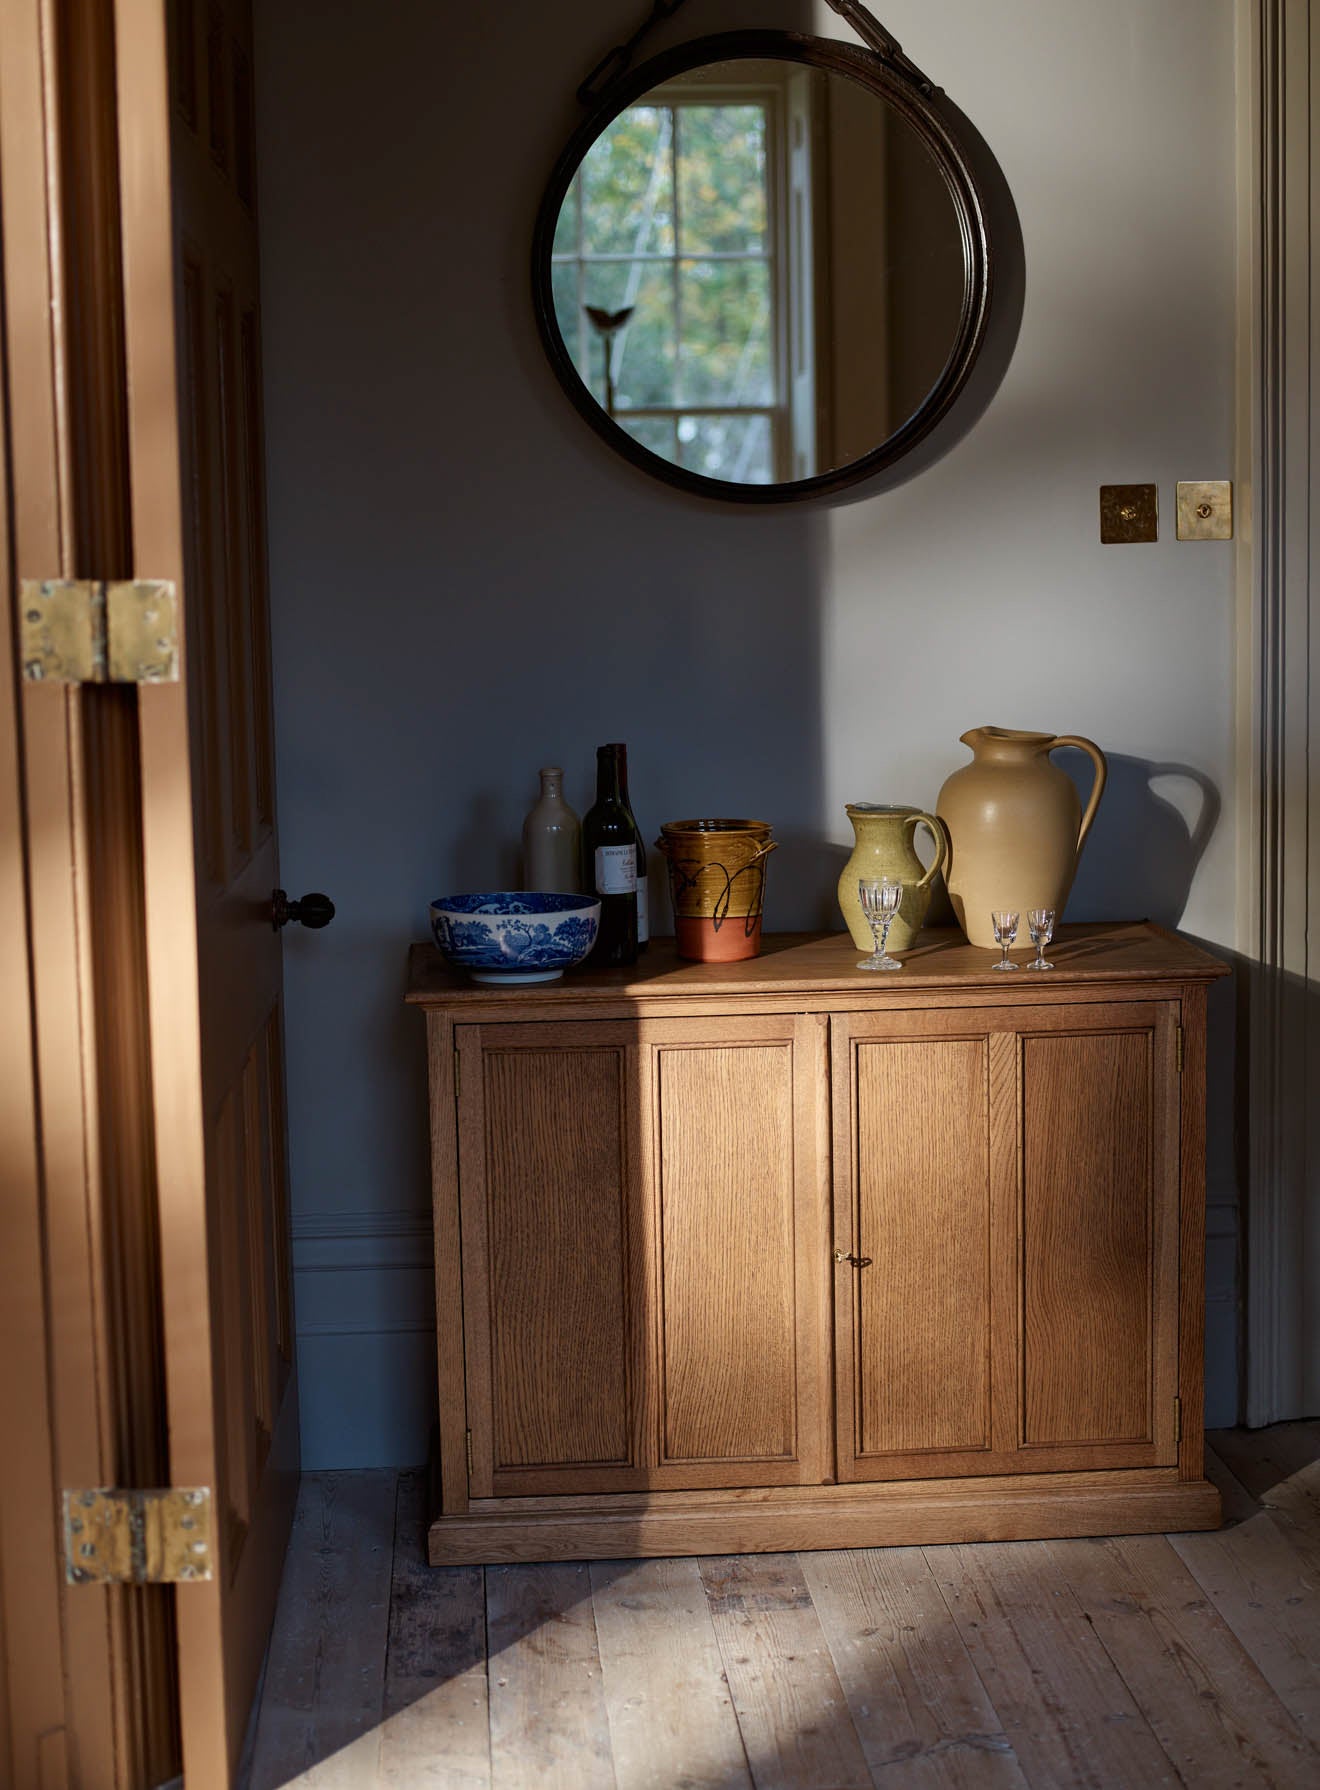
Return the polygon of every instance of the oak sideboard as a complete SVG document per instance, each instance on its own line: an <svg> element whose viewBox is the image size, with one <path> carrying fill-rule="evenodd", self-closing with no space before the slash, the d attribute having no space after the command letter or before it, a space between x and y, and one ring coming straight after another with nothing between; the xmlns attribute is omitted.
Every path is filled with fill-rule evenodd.
<svg viewBox="0 0 1320 1790"><path fill-rule="evenodd" d="M1197 947L1151 924L1066 926L1050 948L1053 972L994 973L995 956L951 934L924 933L898 976L865 974L846 934L768 936L758 959L728 965L686 963L658 939L638 965L534 986L481 986L452 971L430 945L413 947L408 995L427 1023L437 1299L439 1507L429 1533L431 1563L643 1556L1126 1533L1215 1526L1220 1502L1202 1467L1206 988L1226 967Z"/></svg>

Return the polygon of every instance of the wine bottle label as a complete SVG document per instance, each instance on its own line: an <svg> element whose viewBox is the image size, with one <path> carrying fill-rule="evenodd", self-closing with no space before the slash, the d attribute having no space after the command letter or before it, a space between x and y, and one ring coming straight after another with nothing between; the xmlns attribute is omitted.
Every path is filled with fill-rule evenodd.
<svg viewBox="0 0 1320 1790"><path fill-rule="evenodd" d="M637 911L638 938L639 946L649 941L649 894L647 881L644 875L639 875L636 884L638 906Z"/></svg>
<svg viewBox="0 0 1320 1790"><path fill-rule="evenodd" d="M596 892L601 895L633 894L637 889L637 870L636 847L630 844L596 847L595 852L595 878Z"/></svg>

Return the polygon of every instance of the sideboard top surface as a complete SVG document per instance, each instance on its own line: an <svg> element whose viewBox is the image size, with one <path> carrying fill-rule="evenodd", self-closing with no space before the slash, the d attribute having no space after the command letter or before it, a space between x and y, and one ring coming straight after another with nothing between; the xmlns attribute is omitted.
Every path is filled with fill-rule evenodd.
<svg viewBox="0 0 1320 1790"><path fill-rule="evenodd" d="M760 956L733 964L698 963L679 958L672 938L655 938L637 964L620 969L571 971L559 980L539 984L481 985L450 966L434 945L417 943L410 950L407 1001L430 1007L527 1005L549 1009L598 1001L614 1003L672 996L754 996L898 992L899 976L879 976L858 970L859 952L846 933L765 934ZM1045 982L1057 993L1070 985L1208 982L1228 973L1228 966L1192 942L1149 922L1064 925L1048 949L1055 970L1047 976L1026 976L1012 987L1023 997ZM1003 988L1004 978L992 968L1000 954L970 945L953 929L924 931L913 948L903 954L903 988L922 991Z"/></svg>

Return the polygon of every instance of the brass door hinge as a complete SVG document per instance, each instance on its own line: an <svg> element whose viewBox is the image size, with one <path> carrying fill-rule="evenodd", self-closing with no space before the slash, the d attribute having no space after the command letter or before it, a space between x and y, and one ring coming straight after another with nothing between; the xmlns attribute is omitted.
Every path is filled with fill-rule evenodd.
<svg viewBox="0 0 1320 1790"><path fill-rule="evenodd" d="M71 1584L92 1583L161 1584L213 1578L212 1494L209 1488L169 1488L146 1490L95 1488L62 1491L66 1582Z"/></svg>
<svg viewBox="0 0 1320 1790"><path fill-rule="evenodd" d="M1175 1445L1180 1444L1182 1439L1182 1405L1180 1397L1175 1397L1174 1408Z"/></svg>
<svg viewBox="0 0 1320 1790"><path fill-rule="evenodd" d="M468 1476L470 1482L473 1472L473 1435L470 1428L465 1431L466 1439L466 1455Z"/></svg>
<svg viewBox="0 0 1320 1790"><path fill-rule="evenodd" d="M145 684L179 681L179 669L176 585L168 581L89 581L23 580L20 598L20 649L24 680L32 682Z"/></svg>
<svg viewBox="0 0 1320 1790"><path fill-rule="evenodd" d="M1175 1041L1175 1056L1176 1072L1181 1076L1184 1068L1184 1029L1181 1025L1176 1028Z"/></svg>

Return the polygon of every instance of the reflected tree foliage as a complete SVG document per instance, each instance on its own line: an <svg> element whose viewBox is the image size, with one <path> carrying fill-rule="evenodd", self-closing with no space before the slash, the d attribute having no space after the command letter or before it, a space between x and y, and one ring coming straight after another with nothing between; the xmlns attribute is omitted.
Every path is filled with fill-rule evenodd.
<svg viewBox="0 0 1320 1790"><path fill-rule="evenodd" d="M774 291L768 175L768 110L764 104L692 102L638 104L622 112L596 140L573 181L557 222L552 271L556 316L579 373L599 403L605 404L606 339L588 321L588 306L612 313L632 308L613 348L615 419L650 450L711 477L766 481L774 475L770 417L737 413L776 404ZM707 414L684 415L689 406Z"/></svg>

